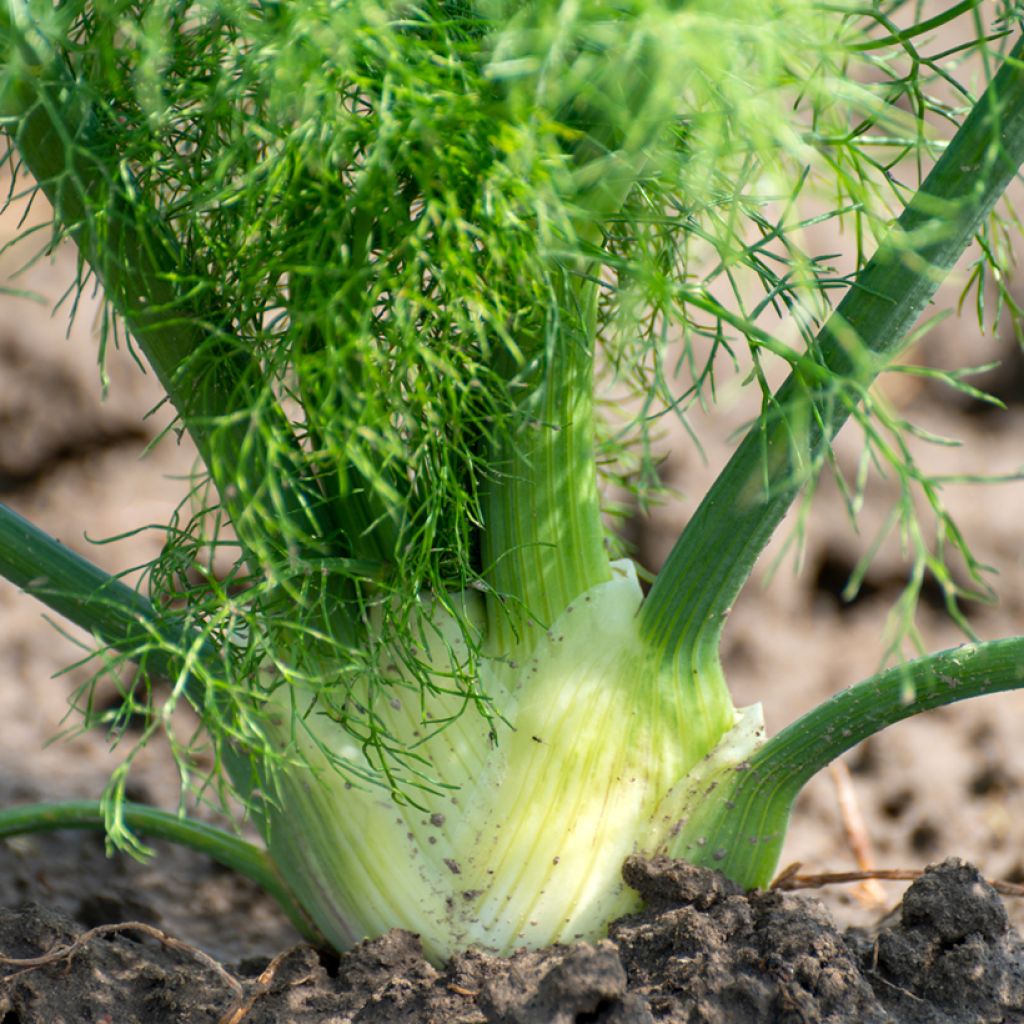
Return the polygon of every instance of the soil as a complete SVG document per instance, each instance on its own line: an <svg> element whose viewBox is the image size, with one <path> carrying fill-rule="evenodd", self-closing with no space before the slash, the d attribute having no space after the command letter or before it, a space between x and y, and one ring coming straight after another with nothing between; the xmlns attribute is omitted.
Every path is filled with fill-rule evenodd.
<svg viewBox="0 0 1024 1024"><path fill-rule="evenodd" d="M1024 900L1003 904L979 877L1024 881L1024 693L1017 692L931 712L874 737L844 759L876 864L915 870L942 861L901 896L907 883L823 889L814 899L777 892L748 896L681 865L629 863L629 879L650 904L646 913L617 922L602 942L499 960L469 951L441 972L422 960L415 938L397 931L338 958L303 947L280 911L250 884L189 852L156 843L156 856L145 863L106 855L101 837L86 832L39 835L0 842L0 955L48 961L0 968L0 1024L36 1022L478 1021L951 1022L1024 1021L1024 963L1014 926L1024 924ZM184 494L194 455L169 436L154 444L168 421L156 387L125 348L109 353L110 396L102 401L94 338L99 299L85 295L69 332L64 308L51 312L73 273L75 253L63 249L13 282L45 301L0 295L0 499L111 572L143 564L161 549L161 527ZM900 493L892 476L873 478L857 531L851 527L839 489L825 480L806 517L800 559L783 552L796 520L784 526L731 614L722 655L737 705L763 701L771 733L835 691L876 671L885 652L886 618L907 577L907 554L895 540L882 544L857 597L847 600L842 587ZM0 804L97 797L118 757L101 733L74 734L53 744L87 668L75 667L89 638L45 619L39 606L0 580ZM1024 362L1010 330L981 334L967 321L949 321L932 332L915 358L938 366L1003 362L981 381L1008 405L1000 412L909 377L881 385L901 416L964 443L956 448L920 445L919 458L931 472L1017 474L1024 430ZM999 568L990 580L998 602L967 605L969 624L982 639L1024 632L1023 482L987 487L948 485L943 494L981 562ZM731 449L731 437L753 411L722 382L720 411L692 423L705 449L699 453L682 429L665 425L661 473L679 495L626 524L638 559L655 570ZM850 870L857 862L843 825L852 814L825 772L801 796L782 858L815 872ZM131 797L172 809L180 797L165 745L155 740L138 760ZM942 609L942 593L926 586L917 621L924 649L948 648L964 638ZM0 219L0 281L25 261L26 249L4 249L18 216ZM859 441L852 431L837 445L839 467L850 476L858 467Z"/></svg>
<svg viewBox="0 0 1024 1024"><path fill-rule="evenodd" d="M649 1024L820 1024L856 1021L866 1024L996 1024L1024 1020L1024 943L1010 926L1000 898L973 867L953 859L927 871L905 894L899 912L874 930L852 929L841 935L820 903L777 892L746 894L719 875L676 861L629 859L624 876L646 898L647 910L615 921L607 939L498 958L470 949L439 971L424 959L416 936L398 929L336 957L300 944L269 960L249 958L230 968L146 923L118 923L84 929L80 921L35 903L0 911L0 979L0 1012L5 1023L44 1024L61 1021L249 1024L355 1022L362 1024Z"/></svg>

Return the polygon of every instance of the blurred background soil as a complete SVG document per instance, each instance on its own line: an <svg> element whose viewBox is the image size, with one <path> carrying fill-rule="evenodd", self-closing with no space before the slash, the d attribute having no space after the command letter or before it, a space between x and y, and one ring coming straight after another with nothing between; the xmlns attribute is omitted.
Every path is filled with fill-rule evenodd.
<svg viewBox="0 0 1024 1024"><path fill-rule="evenodd" d="M0 499L112 573L143 564L160 552L162 526L185 494L194 456L171 434L154 443L170 420L156 385L124 347L108 353L109 394L104 400L97 360L98 296L83 295L71 328L67 326L70 296L53 312L74 275L75 252L65 247L9 280L33 250L30 243L0 254L0 279L39 298L0 295ZM879 669L887 617L907 578L908 563L897 542L883 545L854 601L843 600L844 584L898 496L897 483L875 477L856 533L834 484L824 480L807 516L799 559L782 551L794 523L785 524L732 612L723 653L737 705L762 701L773 733L831 694ZM923 715L859 746L845 759L878 867L918 868L953 855L975 862L987 877L1024 882L1024 692L991 697ZM159 846L158 857L145 864L104 856L102 840L93 834L61 834L0 841L0 903L12 905L29 896L70 912L88 926L139 916L227 960L275 953L295 937L275 908L248 885L190 853ZM70 698L91 671L68 667L82 658L89 638L46 618L40 605L0 580L0 804L98 797L118 757L97 731L50 742L75 720L66 718ZM976 365L1000 358L1002 366L979 380L1007 403L1007 411L994 411L945 389L901 377L883 385L900 412L928 430L963 442L959 447L922 446L920 456L926 468L950 474L1013 474L1024 465L1024 361L1009 328L982 336L970 315L946 320L929 335L914 359L940 365ZM980 561L999 570L990 580L998 603L968 605L969 623L982 639L1024 632L1024 482L986 486L950 485L943 493ZM691 419L705 449L701 454L681 427L665 423L661 474L678 495L627 524L638 560L656 570L731 449L735 432L751 415L750 397L725 384L720 407ZM843 871L857 866L844 832L834 781L824 772L804 791L781 862L800 861L808 872ZM139 759L132 795L173 809L179 796L164 744L155 740ZM880 902L849 886L821 892L841 924L872 921L906 886L885 883ZM957 645L964 637L944 613L939 588L926 586L917 620L927 649ZM850 474L856 468L860 439L850 430L838 446L840 465ZM0 246L17 234L16 216L0 221ZM1011 914L1020 924L1024 908L1010 903Z"/></svg>

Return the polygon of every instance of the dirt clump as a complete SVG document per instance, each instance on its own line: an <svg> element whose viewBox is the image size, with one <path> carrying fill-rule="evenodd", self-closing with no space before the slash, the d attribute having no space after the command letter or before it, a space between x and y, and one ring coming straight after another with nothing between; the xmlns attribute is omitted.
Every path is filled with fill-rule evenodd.
<svg viewBox="0 0 1024 1024"><path fill-rule="evenodd" d="M1003 1024L1024 1020L1024 944L1009 924L1001 899L973 867L952 859L927 871L906 893L900 908L876 929L851 929L840 935L823 907L815 900L775 892L745 894L719 876L710 876L681 862L629 860L624 875L646 900L646 912L615 922L610 931L630 978L631 990L643 994L656 1020L695 1024L744 1024L756 1022L905 1024Z"/></svg>
<svg viewBox="0 0 1024 1024"><path fill-rule="evenodd" d="M645 910L614 922L607 939L499 958L471 949L440 971L425 960L416 937L398 929L338 957L299 945L271 959L258 958L228 967L148 924L105 925L89 930L63 913L32 904L0 912L0 1020L36 1024L76 1020L149 1024L277 1024L626 1024L1011 1024L1024 1021L1024 943L1010 926L1000 898L972 866L953 859L931 869L909 888L898 911L872 930L852 929L841 935L818 901L779 892L746 894L719 875L671 860L630 858L623 875L645 900Z"/></svg>

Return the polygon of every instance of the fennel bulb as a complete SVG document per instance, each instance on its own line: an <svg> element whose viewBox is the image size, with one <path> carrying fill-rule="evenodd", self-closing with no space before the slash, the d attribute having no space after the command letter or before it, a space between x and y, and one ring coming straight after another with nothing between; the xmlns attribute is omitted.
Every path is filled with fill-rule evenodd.
<svg viewBox="0 0 1024 1024"><path fill-rule="evenodd" d="M296 730L290 708L282 707L281 735L294 737L300 762L281 773L265 822L269 848L279 868L326 937L340 949L398 925L420 934L427 955L440 960L471 944L504 952L599 934L608 922L638 905L620 876L628 854L666 852L678 835L685 811L678 788L702 753L693 732L725 732L739 719L726 700L706 711L698 728L687 722L673 670L659 662L640 636L637 614L643 596L631 561L613 563L613 578L575 599L546 631L524 636L511 656L479 658L477 672L494 705L493 718L458 713L463 698L455 692L421 701L419 688L405 685L399 667L391 665L395 685L379 707L391 735L427 757L436 770L435 795L422 794L422 804L397 803L385 788L352 786L329 762L327 754L356 763L364 754L316 704ZM427 648L423 656L444 676L455 676L469 660L466 638L451 613L428 605L423 632ZM482 597L473 591L460 595L463 614L472 621L483 623ZM278 700L302 706L309 698L286 685L274 692ZM743 749L731 751L737 761L748 755L757 737L750 733Z"/></svg>

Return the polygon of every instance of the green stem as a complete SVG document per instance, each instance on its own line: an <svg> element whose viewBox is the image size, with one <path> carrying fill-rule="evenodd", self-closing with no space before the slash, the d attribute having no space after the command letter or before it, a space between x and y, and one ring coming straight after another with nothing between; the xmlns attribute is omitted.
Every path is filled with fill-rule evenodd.
<svg viewBox="0 0 1024 1024"><path fill-rule="evenodd" d="M148 806L127 802L118 807L124 822L133 832L154 838L167 840L201 853L254 882L276 900L293 925L307 940L316 945L327 945L279 876L268 854L258 847L222 829ZM16 806L0 810L0 839L25 834L66 829L106 830L106 823L102 806L99 802L71 801L66 802Z"/></svg>
<svg viewBox="0 0 1024 1024"><path fill-rule="evenodd" d="M857 398L904 343L911 328L1024 161L1024 41L1019 41L894 227L818 335L815 351L828 374L845 381L846 394L825 401L813 396L818 382L797 368L774 397L767 412L749 432L682 533L646 600L640 619L648 638L667 652L702 650L708 659L715 659L725 617L756 561L808 475L826 454L830 443L851 412Z"/></svg>
<svg viewBox="0 0 1024 1024"><path fill-rule="evenodd" d="M981 0L962 0L945 11L928 19L920 21L905 29L892 31L890 35L851 45L853 51L864 51L894 46L921 35L933 32L962 15L980 6ZM875 15L881 24L889 26L888 20L883 16Z"/></svg>
<svg viewBox="0 0 1024 1024"><path fill-rule="evenodd" d="M548 627L579 594L610 578L609 558L605 549L595 469L593 392L593 344L597 296L593 285L566 286L577 313L565 324L547 325L552 336L540 358L539 381L528 383L516 430L503 440L494 460L495 472L484 493L483 563L485 576L491 587L488 617L495 651L506 652L532 630Z"/></svg>
<svg viewBox="0 0 1024 1024"><path fill-rule="evenodd" d="M146 598L43 532L5 505L0 504L0 574L62 616L91 633L102 642L130 657L147 671L164 678L173 679L200 654L210 657L210 642L200 634L160 623L157 611ZM198 681L190 680L185 691L196 708L203 708L203 696Z"/></svg>
<svg viewBox="0 0 1024 1024"><path fill-rule="evenodd" d="M1024 636L960 646L885 671L843 691L805 715L763 745L750 760L730 769L730 778L718 780L715 798L706 800L687 826L687 845L676 852L692 862L719 870L747 887L765 887L774 873L795 799L808 780L831 761L860 742L892 724L922 712L976 696L1024 688Z"/></svg>

